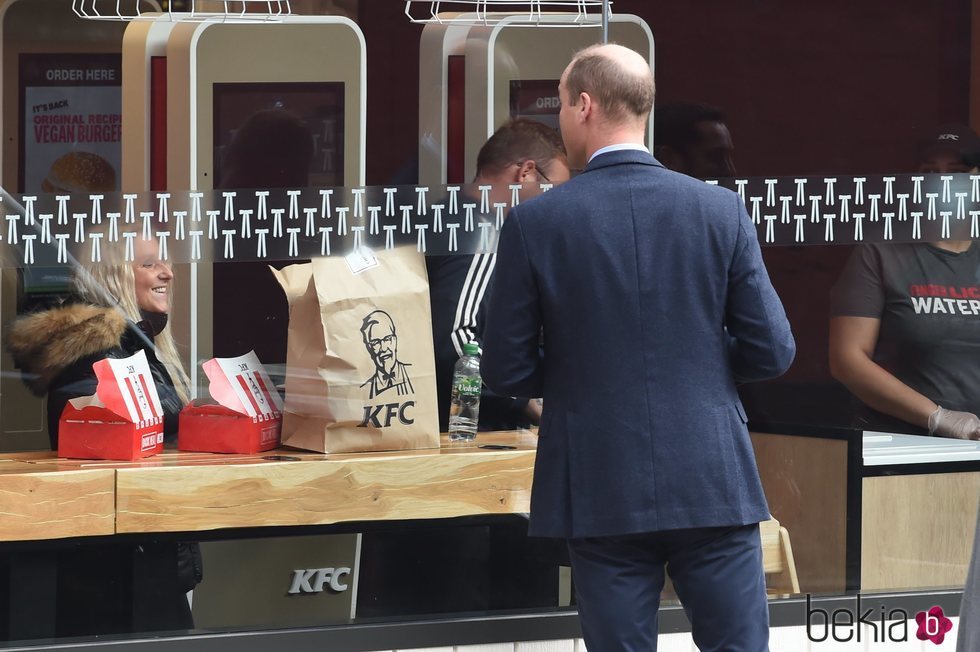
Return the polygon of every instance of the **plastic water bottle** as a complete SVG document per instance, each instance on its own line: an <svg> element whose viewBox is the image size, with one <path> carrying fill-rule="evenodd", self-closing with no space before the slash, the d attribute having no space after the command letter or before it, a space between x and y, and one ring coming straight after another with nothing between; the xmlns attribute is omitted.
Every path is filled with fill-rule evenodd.
<svg viewBox="0 0 980 652"><path fill-rule="evenodd" d="M454 370L449 421L449 438L453 441L470 441L475 439L477 431L480 399L482 384L480 372L479 350L477 344L463 344L464 355L456 363Z"/></svg>

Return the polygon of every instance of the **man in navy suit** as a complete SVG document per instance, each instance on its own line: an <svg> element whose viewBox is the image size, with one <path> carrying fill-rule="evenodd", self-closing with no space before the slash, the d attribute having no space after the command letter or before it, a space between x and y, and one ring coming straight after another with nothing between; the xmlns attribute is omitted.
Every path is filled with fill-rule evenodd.
<svg viewBox="0 0 980 652"><path fill-rule="evenodd" d="M666 569L691 621L694 640L701 651L758 652L768 647L768 617L758 524L769 516L735 383L778 376L790 366L796 349L785 314L764 267L754 228L736 194L664 169L642 145L655 90L651 70L639 54L619 46L604 44L579 52L562 75L560 124L571 167L585 170L567 183L513 209L500 233L497 265L484 332L483 379L492 390L511 396L544 397L532 496L530 535L566 538L570 552L583 632L589 652L656 650L658 606Z"/></svg>

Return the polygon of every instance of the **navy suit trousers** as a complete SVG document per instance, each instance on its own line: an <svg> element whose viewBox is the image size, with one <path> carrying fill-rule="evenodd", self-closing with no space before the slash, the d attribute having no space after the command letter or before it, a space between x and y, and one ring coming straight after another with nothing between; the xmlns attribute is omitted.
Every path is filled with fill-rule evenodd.
<svg viewBox="0 0 980 652"><path fill-rule="evenodd" d="M581 624L588 652L651 652L657 649L658 624L657 616L666 568L692 626L693 639L701 652L764 652L768 650L769 624L759 526L753 525L675 530L633 535L568 540Z"/></svg>

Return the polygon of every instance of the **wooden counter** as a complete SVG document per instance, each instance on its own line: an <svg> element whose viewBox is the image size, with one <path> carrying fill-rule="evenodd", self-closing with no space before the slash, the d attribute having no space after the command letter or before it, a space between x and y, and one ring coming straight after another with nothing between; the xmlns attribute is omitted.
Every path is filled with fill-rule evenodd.
<svg viewBox="0 0 980 652"><path fill-rule="evenodd" d="M196 531L243 527L321 525L353 521L444 518L474 515L528 512L537 436L524 431L480 435L477 441L458 445L444 438L441 449L334 455L279 450L253 455L228 455L168 452L136 463L56 459L51 453L10 454L0 457L0 507L4 521L0 538L7 541L121 533ZM505 444L515 446L514 450L479 449L477 444Z"/></svg>
<svg viewBox="0 0 980 652"><path fill-rule="evenodd" d="M307 456L299 461L267 462L257 465L249 461L201 466L181 464L117 469L116 532L190 531L238 527L302 525L318 525L349 521L444 518L470 515L528 512L535 448L533 435L514 433L479 438L480 443L507 443L520 447L512 451L478 449L474 444L413 451L316 456Z"/></svg>
<svg viewBox="0 0 980 652"><path fill-rule="evenodd" d="M40 466L13 459L0 459L0 541L24 541L113 534L115 518L114 472L106 469L78 470L62 470Z"/></svg>
<svg viewBox="0 0 980 652"><path fill-rule="evenodd" d="M481 433L476 443L452 444L444 439L441 448L392 452L326 455L284 449L250 456L167 452L139 462L64 460L47 453L0 454L0 542L102 535L202 531L260 527L321 526L347 522L435 519L528 512L537 438L526 432ZM842 439L753 433L753 441L772 514L789 530L802 591L835 593L847 589L891 589L962 584L970 548L969 532L976 510L980 468L951 468L936 464L869 466L862 464L862 440L859 432ZM480 449L477 444L509 444L514 450Z"/></svg>

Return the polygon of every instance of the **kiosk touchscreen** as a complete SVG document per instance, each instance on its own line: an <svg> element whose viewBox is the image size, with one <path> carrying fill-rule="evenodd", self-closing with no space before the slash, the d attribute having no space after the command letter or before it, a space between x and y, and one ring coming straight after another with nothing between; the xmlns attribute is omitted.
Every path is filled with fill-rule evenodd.
<svg viewBox="0 0 980 652"><path fill-rule="evenodd" d="M270 129L259 134L255 117L265 112L283 111L296 119L296 126L308 135L313 144L313 157L306 177L307 185L319 187L343 186L345 177L345 83L322 82L261 82L217 83L213 85L213 181L215 189L263 187L262 160L244 160L239 151L231 147L235 139L245 137L247 129L252 129L257 138L271 141L261 144L256 153L267 152L276 145L274 141L287 137L283 130Z"/></svg>
<svg viewBox="0 0 980 652"><path fill-rule="evenodd" d="M560 109L560 103L558 95L558 80L552 79L524 79L509 81L509 118L526 118L536 120L559 131L558 113Z"/></svg>
<svg viewBox="0 0 980 652"><path fill-rule="evenodd" d="M364 176L366 65L365 43L358 26L347 18L332 16L288 16L277 22L260 23L217 21L178 24L172 29L167 48L167 124L168 134L167 185L172 189L211 190L235 184L236 179L228 179L223 156L232 136L257 112L281 109L297 116L311 132L314 142L314 164L310 171L312 183L327 185L362 185Z"/></svg>

